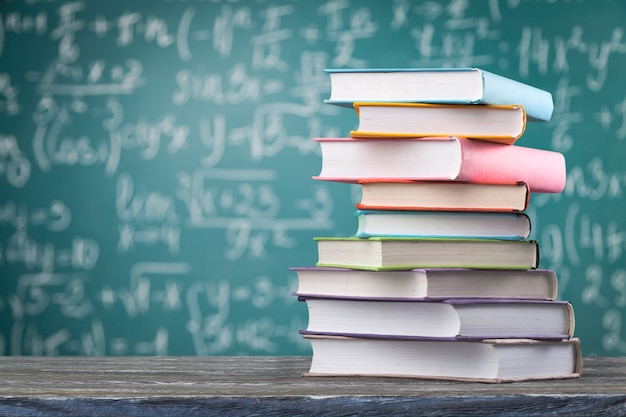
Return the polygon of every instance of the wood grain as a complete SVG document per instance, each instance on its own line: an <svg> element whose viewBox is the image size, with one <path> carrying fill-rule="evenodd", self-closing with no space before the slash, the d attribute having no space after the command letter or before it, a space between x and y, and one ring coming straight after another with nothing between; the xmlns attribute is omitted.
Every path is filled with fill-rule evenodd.
<svg viewBox="0 0 626 417"><path fill-rule="evenodd" d="M323 415L332 416L423 415L427 416L498 415L517 416L562 415L593 415L626 416L626 357L585 358L582 378L573 379L492 384L387 378L302 377L301 373L309 368L310 358L296 357L0 357L0 415L23 416L41 415L60 416L80 415L137 416L183 415L188 416L282 415L299 416Z"/></svg>

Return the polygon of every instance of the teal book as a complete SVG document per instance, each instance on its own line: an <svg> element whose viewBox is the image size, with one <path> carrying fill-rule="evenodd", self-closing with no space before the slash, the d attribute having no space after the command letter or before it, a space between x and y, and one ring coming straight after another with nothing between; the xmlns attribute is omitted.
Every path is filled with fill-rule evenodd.
<svg viewBox="0 0 626 417"><path fill-rule="evenodd" d="M527 239L531 232L531 222L529 217L523 213L473 212L459 212L416 210L357 210L355 214L357 221L357 228L355 236L362 238L377 236L447 238L454 237L500 239Z"/></svg>
<svg viewBox="0 0 626 417"><path fill-rule="evenodd" d="M326 69L325 72L329 74L331 86L330 96L325 103L352 107L354 102L403 102L445 104L480 104L503 105L520 105L524 107L528 121L547 121L551 118L554 107L552 96L549 92L520 81L477 68L366 68L364 69Z"/></svg>
<svg viewBox="0 0 626 417"><path fill-rule="evenodd" d="M534 240L474 239L458 238L425 238L379 237L362 238L354 237L317 237L318 259L316 266L338 267L371 270L434 268L523 269L536 269L539 264L539 249L538 242Z"/></svg>

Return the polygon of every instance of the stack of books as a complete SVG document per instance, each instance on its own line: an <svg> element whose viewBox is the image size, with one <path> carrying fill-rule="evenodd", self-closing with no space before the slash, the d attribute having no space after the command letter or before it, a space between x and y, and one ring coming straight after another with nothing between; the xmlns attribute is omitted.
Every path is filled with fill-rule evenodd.
<svg viewBox="0 0 626 417"><path fill-rule="evenodd" d="M539 268L539 244L530 238L531 221L525 213L532 193L560 193L565 185L566 169L564 156L558 152L520 146L516 142L523 135L528 121L549 121L553 108L552 95L536 87L475 68L453 69L401 69L329 70L332 91L327 103L352 107L358 117L358 128L344 138L317 138L322 151L322 167L317 180L360 184L362 194L356 208L356 231L352 237L317 237L318 260L315 266L292 268L298 276L297 297L308 305L308 327L299 332L311 342L313 353L311 367L304 375L337 375L390 376L494 382L578 377L582 370L580 341L574 337L574 311L570 302L557 299L557 273Z"/></svg>

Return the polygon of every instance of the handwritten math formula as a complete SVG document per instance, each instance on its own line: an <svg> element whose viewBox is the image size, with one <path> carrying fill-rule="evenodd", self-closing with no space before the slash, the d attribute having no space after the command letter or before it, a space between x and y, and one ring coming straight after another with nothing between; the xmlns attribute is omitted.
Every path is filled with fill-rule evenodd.
<svg viewBox="0 0 626 417"><path fill-rule="evenodd" d="M313 137L345 137L357 122L353 110L325 104L330 85L325 68L478 66L551 91L556 109L550 122L529 125L519 144L563 152L567 161L568 183L560 195L532 195L529 212L533 222L533 237L540 241L541 266L557 271L561 297L572 300L579 318L576 331L588 354L626 355L626 199L626 172L622 163L626 142L626 92L620 71L626 63L626 42L622 11L589 0L389 1L328 0L324 2L207 0L112 1L10 0L0 4L0 330L0 355L257 355L310 354L310 348L297 331L307 326L306 308L293 295L297 278L288 268L315 264L317 256L313 236L353 234L356 224L353 215L357 188L312 180L320 168L320 150ZM562 24L546 17L558 14Z"/></svg>

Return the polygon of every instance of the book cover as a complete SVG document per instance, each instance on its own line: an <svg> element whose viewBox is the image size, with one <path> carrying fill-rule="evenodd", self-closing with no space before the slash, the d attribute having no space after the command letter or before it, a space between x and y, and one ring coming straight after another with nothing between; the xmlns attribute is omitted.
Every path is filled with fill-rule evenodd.
<svg viewBox="0 0 626 417"><path fill-rule="evenodd" d="M355 102L354 107L358 116L359 126L350 133L351 137L370 138L403 138L447 136L455 136L482 140L510 145L516 142L524 133L526 126L526 114L524 108L519 105L450 105L415 103L401 103Z"/></svg>
<svg viewBox="0 0 626 417"><path fill-rule="evenodd" d="M514 145L508 145L454 137L399 139L316 138L315 139L320 145L322 154L320 173L313 179L320 180L357 183L366 180L379 180L452 181L485 184L509 184L521 182L527 184L531 192L540 193L559 193L564 189L566 181L566 168L564 155L559 152Z"/></svg>
<svg viewBox="0 0 626 417"><path fill-rule="evenodd" d="M465 104L491 104L498 105L519 104L525 108L529 121L547 121L551 118L554 107L552 96L549 92L522 82L478 68L367 68L365 69L325 69L331 83L330 95L326 103L352 107L354 102L378 101L383 102L411 102Z"/></svg>

